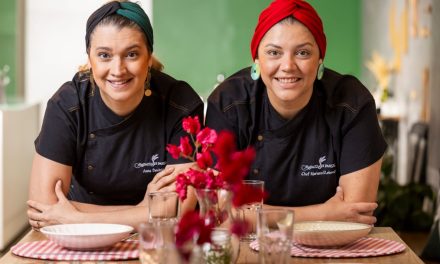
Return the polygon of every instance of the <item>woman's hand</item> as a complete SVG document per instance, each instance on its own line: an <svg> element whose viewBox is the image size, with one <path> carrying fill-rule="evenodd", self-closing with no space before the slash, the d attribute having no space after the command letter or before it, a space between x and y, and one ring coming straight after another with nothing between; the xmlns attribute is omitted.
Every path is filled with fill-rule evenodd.
<svg viewBox="0 0 440 264"><path fill-rule="evenodd" d="M197 168L196 163L192 162L193 163L176 164L170 165L165 167L165 169L155 175L155 176L152 180L148 185L146 193L154 192L159 191L176 191L175 181L178 174L186 172L189 168Z"/></svg>
<svg viewBox="0 0 440 264"><path fill-rule="evenodd" d="M173 166L168 167L168 165L165 169L156 174L154 178L152 180L148 185L147 189L147 193L159 191L175 191L175 185L174 183L177 176L177 173L173 173L175 169Z"/></svg>
<svg viewBox="0 0 440 264"><path fill-rule="evenodd" d="M166 166L165 169L156 174L152 181L148 184L146 192L144 196L144 198L141 202L136 205L139 206L148 206L148 199L147 194L152 192L163 191L175 191L176 187L175 186L175 180L178 174L179 173L172 173L176 170L174 166Z"/></svg>
<svg viewBox="0 0 440 264"><path fill-rule="evenodd" d="M189 163L170 165L165 167L165 169L155 175L155 176L152 180L148 185L144 198L137 206L148 206L148 200L147 194L152 192L163 191L176 191L175 181L178 174L186 172L189 168L197 168L197 164L193 162L194 163Z"/></svg>
<svg viewBox="0 0 440 264"><path fill-rule="evenodd" d="M372 215L374 211L377 207L377 203L367 202L348 202L344 201L344 196L342 188L338 186L335 195L324 203L323 205L325 208L326 219L330 220L355 222L369 224L374 224L377 218Z"/></svg>
<svg viewBox="0 0 440 264"><path fill-rule="evenodd" d="M30 224L33 228L38 229L42 227L57 224L64 224L78 222L73 219L79 219L78 215L81 214L71 203L65 196L62 190L62 181L58 180L55 186L55 193L58 200L57 203L50 205L31 200L27 201L29 207L27 212Z"/></svg>

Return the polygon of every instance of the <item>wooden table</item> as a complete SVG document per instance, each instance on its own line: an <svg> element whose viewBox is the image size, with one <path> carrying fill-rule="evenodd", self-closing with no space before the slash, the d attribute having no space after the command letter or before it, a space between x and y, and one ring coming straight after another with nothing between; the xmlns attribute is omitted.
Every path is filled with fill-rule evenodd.
<svg viewBox="0 0 440 264"><path fill-rule="evenodd" d="M394 255L377 257L357 258L305 258L291 257L291 263L349 263L353 264L358 263L375 263L386 264L390 263L403 264L409 264L424 263L402 240L390 227L375 227L368 236L387 239L398 241L406 245L405 251ZM240 252L238 263L258 263L258 253L257 253L250 249L247 243L241 243ZM46 261L19 257L14 255L9 251L0 259L0 263L10 264L19 263L56 263ZM25 242L42 240L46 239L44 235L35 231L31 231L19 242ZM107 263L139 263L138 259L133 261L109 262ZM57 262L60 263L69 263L67 262ZM94 263L89 261L87 263ZM103 263L101 260L99 263Z"/></svg>
<svg viewBox="0 0 440 264"><path fill-rule="evenodd" d="M406 248L402 253L386 256L373 257L357 258L308 258L292 257L290 262L295 264L302 263L348 263L352 264L359 263L369 263L386 264L390 263L403 264L409 264L424 263L403 241L390 227L374 227L368 236L372 237L383 238L385 239L394 240L405 244ZM238 263L258 263L258 254L249 248L248 245L244 245L242 244L240 248L240 253Z"/></svg>

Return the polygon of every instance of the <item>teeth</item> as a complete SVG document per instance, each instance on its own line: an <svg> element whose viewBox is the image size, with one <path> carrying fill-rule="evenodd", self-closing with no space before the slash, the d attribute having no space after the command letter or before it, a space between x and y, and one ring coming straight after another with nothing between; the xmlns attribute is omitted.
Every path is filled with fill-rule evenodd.
<svg viewBox="0 0 440 264"><path fill-rule="evenodd" d="M279 82L284 83L292 83L298 81L298 78L276 78Z"/></svg>
<svg viewBox="0 0 440 264"><path fill-rule="evenodd" d="M112 83L117 85L121 85L127 83L128 81L129 80L126 80L122 81L109 81Z"/></svg>

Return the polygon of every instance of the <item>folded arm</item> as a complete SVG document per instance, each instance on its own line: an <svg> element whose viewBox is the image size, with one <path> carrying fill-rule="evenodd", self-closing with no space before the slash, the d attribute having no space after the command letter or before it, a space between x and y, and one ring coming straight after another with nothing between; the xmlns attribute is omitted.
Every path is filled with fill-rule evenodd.
<svg viewBox="0 0 440 264"><path fill-rule="evenodd" d="M29 193L29 199L43 203L49 204L53 204L57 202L57 198L55 192L55 185L58 180L61 180L62 184L62 190L64 194L68 193L72 175L72 167L70 166L59 163L46 158L36 153L34 157L30 180ZM110 211L119 210L128 206L103 206L76 202L72 202L77 209L85 212Z"/></svg>
<svg viewBox="0 0 440 264"><path fill-rule="evenodd" d="M125 205L121 206L111 205L106 206L82 203L69 201L66 197L70 185L72 174L72 167L61 164L48 159L36 154L34 158L33 166L31 176L29 193L28 210L29 223L35 228L39 228L46 225L70 223L87 223L94 222L117 223L135 226L147 220L148 210L146 199L145 199L137 205ZM170 166L157 174L148 186L147 192L160 191L172 191L176 189L174 183L176 175L193 164L180 164ZM194 208L197 200L191 191L186 201L182 205L182 211L186 211Z"/></svg>
<svg viewBox="0 0 440 264"><path fill-rule="evenodd" d="M379 160L367 167L357 171L341 176L339 181L339 185L334 196L324 203L299 207L284 207L295 210L295 217L296 221L318 220L349 221L370 224L374 224L377 220L372 214L377 207L376 198L380 175L380 171L382 159ZM279 208L280 206L263 205L266 208Z"/></svg>

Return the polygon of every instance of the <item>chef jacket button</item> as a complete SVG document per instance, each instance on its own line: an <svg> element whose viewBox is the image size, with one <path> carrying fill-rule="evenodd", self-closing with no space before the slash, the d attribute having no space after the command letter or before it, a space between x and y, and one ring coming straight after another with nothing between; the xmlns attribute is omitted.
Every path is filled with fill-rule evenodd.
<svg viewBox="0 0 440 264"><path fill-rule="evenodd" d="M258 135L257 139L259 140L257 141L262 141L264 139L263 135Z"/></svg>
<svg viewBox="0 0 440 264"><path fill-rule="evenodd" d="M88 167L88 170L93 170L95 168L91 165L88 165L87 169Z"/></svg>
<svg viewBox="0 0 440 264"><path fill-rule="evenodd" d="M92 139L95 139L96 137L97 136L93 133L90 133L89 137Z"/></svg>
<svg viewBox="0 0 440 264"><path fill-rule="evenodd" d="M259 172L259 170L257 169L253 169L253 173L256 174L260 173Z"/></svg>

